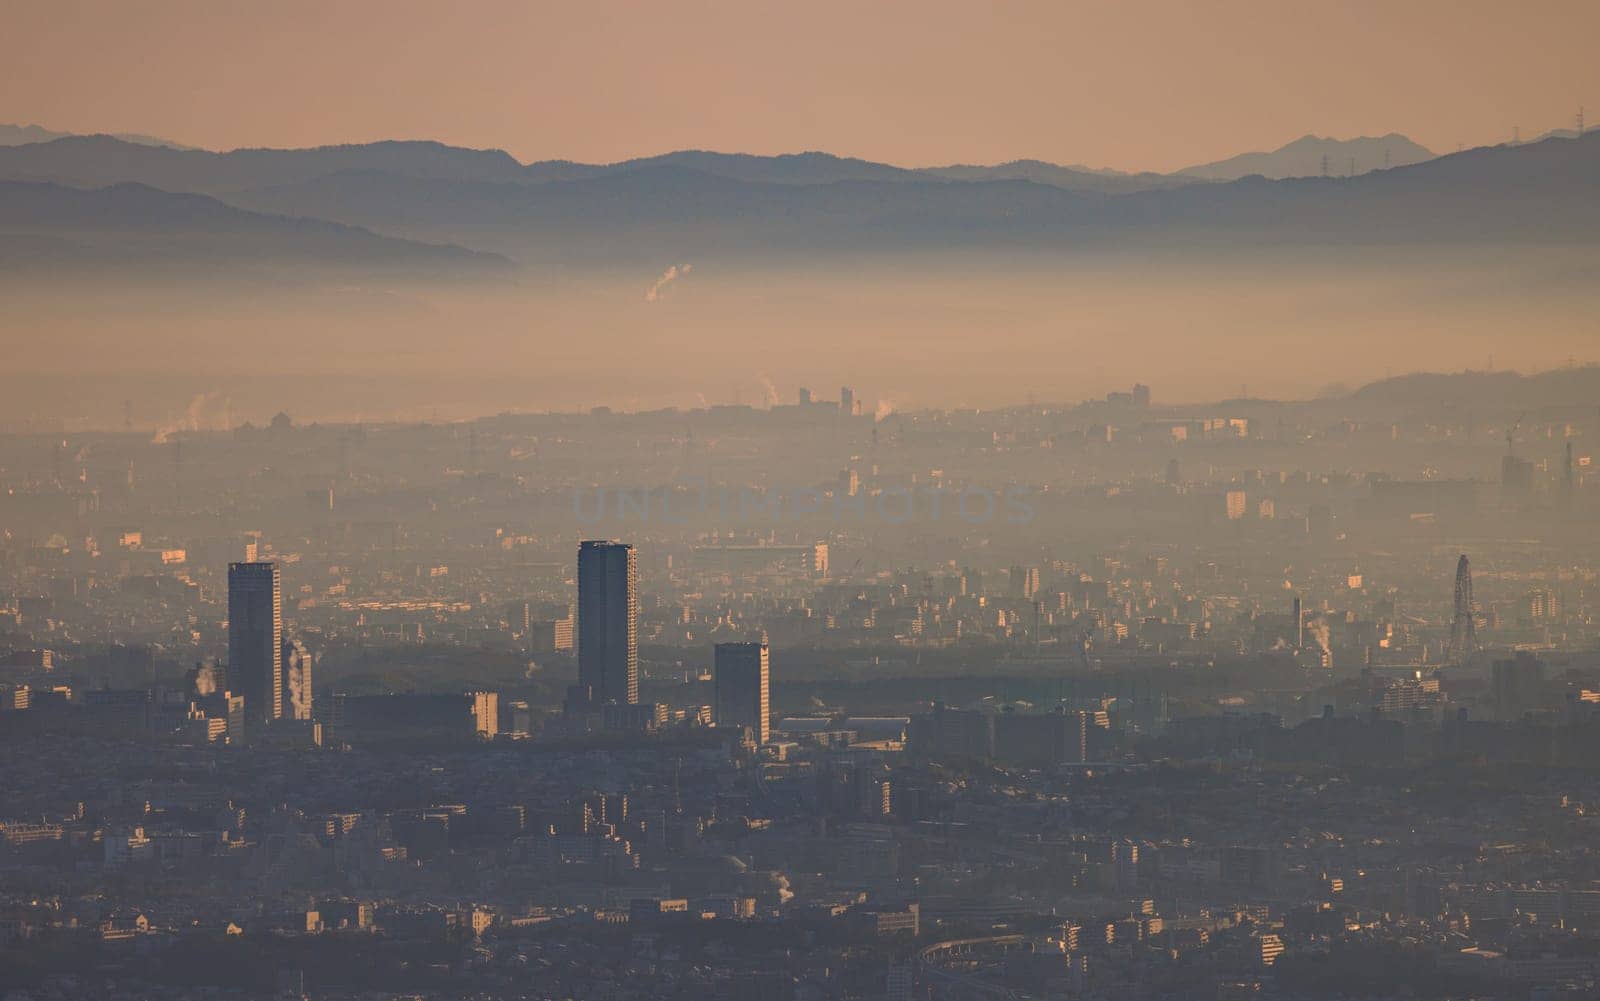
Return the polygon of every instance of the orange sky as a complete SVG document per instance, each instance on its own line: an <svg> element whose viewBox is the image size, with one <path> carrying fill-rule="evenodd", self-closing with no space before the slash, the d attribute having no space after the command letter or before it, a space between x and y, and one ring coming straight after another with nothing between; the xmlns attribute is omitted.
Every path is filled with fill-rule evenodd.
<svg viewBox="0 0 1600 1001"><path fill-rule="evenodd" d="M0 120L74 131L139 131L215 148L309 145L388 138L432 138L455 144L507 149L520 159L567 158L600 162L688 147L766 153L817 149L910 165L1036 158L1128 169L1168 169L1280 144L1307 132L1345 136L1401 131L1439 151L1570 126L1580 103L1600 123L1600 3L1595 0L1219 0L1215 2L900 2L896 0L619 3L485 0L454 2L81 2L77 0L0 0Z"/></svg>

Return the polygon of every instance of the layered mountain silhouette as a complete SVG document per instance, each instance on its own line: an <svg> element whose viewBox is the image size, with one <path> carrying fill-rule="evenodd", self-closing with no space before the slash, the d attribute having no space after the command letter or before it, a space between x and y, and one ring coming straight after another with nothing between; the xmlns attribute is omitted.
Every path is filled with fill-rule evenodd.
<svg viewBox="0 0 1600 1001"><path fill-rule="evenodd" d="M314 264L321 268L445 270L464 273L494 271L510 264L502 258L461 248L407 241L332 222L265 215L233 207L204 195L166 192L133 182L92 189L74 188L46 182L0 181L0 258L9 270L72 273L80 269L155 270L176 268L213 270L234 265Z"/></svg>
<svg viewBox="0 0 1600 1001"><path fill-rule="evenodd" d="M1272 179L1324 176L1350 176L1419 163L1436 158L1436 154L1403 135L1392 133L1381 137L1362 137L1344 140L1307 135L1270 152L1252 152L1210 163L1193 166L1179 171L1177 176L1214 181L1235 180L1256 175Z"/></svg>
<svg viewBox="0 0 1600 1001"><path fill-rule="evenodd" d="M302 149L243 149L222 153L139 145L102 135L64 138L49 142L0 149L0 177L17 180L44 180L84 188L132 181L168 191L219 194L256 187L304 181L336 171L358 169L379 170L401 176L463 180L521 181L524 168L505 152L462 149L432 142L387 142Z"/></svg>
<svg viewBox="0 0 1600 1001"><path fill-rule="evenodd" d="M1077 191L1116 193L1193 183L1193 179L1151 174L1130 175L1057 166L1039 161L1020 161L994 166L958 166L912 169L818 152L765 156L687 150L603 165L553 159L524 165L502 151L465 149L427 141L394 141L285 150L242 149L225 152L166 148L104 136L71 136L6 151L0 171L14 179L46 179L83 187L135 180L158 188L220 194L257 187L301 182L336 171L373 170L409 178L518 184L597 179L661 167L675 167L725 179L755 183L804 185L854 181L913 182L932 180L1026 180Z"/></svg>
<svg viewBox="0 0 1600 1001"><path fill-rule="evenodd" d="M121 232L163 232L203 211L177 193L207 195L204 212L235 226L237 240L287 240L290 219L315 220L358 229L337 239L372 250L462 260L463 250L415 244L451 244L504 254L530 264L628 264L643 260L709 258L748 263L773 255L903 253L937 249L1091 250L1113 246L1200 248L1212 252L1250 246L1403 244L1493 246L1534 241L1591 244L1600 239L1600 133L1483 149L1342 176L1271 179L1259 169L1234 182L1080 171L1029 161L990 167L904 168L817 153L770 157L689 151L601 166L553 160L523 165L504 152L462 149L429 142L388 142L298 150L237 150L225 153L152 147L94 135L0 149L0 179L46 186L10 189L7 225L13 233L29 196L40 200L29 226L82 233L85 212L124 213ZM1266 156L1321 157L1326 144L1395 162L1432 154L1395 136L1342 142L1307 138ZM135 198L144 214L134 219L121 203ZM384 246L376 233L410 242ZM1271 170L1294 170L1294 163L1281 158ZM1236 157L1229 171L1252 167ZM72 218L52 223L50 211ZM84 191L111 187L109 196Z"/></svg>
<svg viewBox="0 0 1600 1001"><path fill-rule="evenodd" d="M957 165L921 169L919 173L951 180L970 181L1023 180L1081 192L1103 194L1121 194L1146 190L1172 188L1194 183L1194 178L1148 173L1127 173L1074 166L1068 167L1037 160L1018 160L990 166Z"/></svg>
<svg viewBox="0 0 1600 1001"><path fill-rule="evenodd" d="M48 142L57 139L71 137L73 133L55 131L35 124L20 125L0 123L0 146L9 146ZM192 149L168 139L136 133L117 133L112 137L122 141L140 145L167 147L177 149Z"/></svg>
<svg viewBox="0 0 1600 1001"><path fill-rule="evenodd" d="M442 240L490 249L529 261L696 255L737 257L788 252L898 252L940 248L1088 249L1118 245L1231 248L1245 245L1478 244L1555 240L1594 242L1600 232L1600 135L1523 146L1486 148L1351 178L1249 179L1113 194L1076 191L1028 180L951 181L926 177L844 178L817 183L757 181L730 178L677 163L654 161L622 170L533 184L428 178L385 171L339 171L284 185L236 191L222 197L258 211L327 218L419 239Z"/></svg>

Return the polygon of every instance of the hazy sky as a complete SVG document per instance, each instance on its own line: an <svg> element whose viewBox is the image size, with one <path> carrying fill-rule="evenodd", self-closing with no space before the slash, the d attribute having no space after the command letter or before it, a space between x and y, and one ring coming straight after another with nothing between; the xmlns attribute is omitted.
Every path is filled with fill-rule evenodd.
<svg viewBox="0 0 1600 1001"><path fill-rule="evenodd" d="M633 3L563 2L312 2L0 0L0 120L74 131L139 131L210 147L297 146L388 138L433 138L455 144L505 148L522 160L556 157L605 161L687 147L766 153L818 149L912 165L1031 157L1134 169L1168 169L1282 143L1307 132L1344 136L1401 131L1440 151L1570 126L1580 103L1600 120L1600 60L1593 54L1600 16L1597 0L1232 0L983 2L852 0Z"/></svg>

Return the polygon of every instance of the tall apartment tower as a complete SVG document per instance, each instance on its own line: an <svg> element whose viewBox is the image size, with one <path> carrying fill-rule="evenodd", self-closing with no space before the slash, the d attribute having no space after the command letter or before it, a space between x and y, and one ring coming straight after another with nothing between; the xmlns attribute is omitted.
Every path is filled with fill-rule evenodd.
<svg viewBox="0 0 1600 1001"><path fill-rule="evenodd" d="M283 717L284 686L282 648L281 574L277 564L269 561L229 564L228 618L229 626L229 656L228 675L230 682L245 699L244 710L249 725L266 723Z"/></svg>
<svg viewBox="0 0 1600 1001"><path fill-rule="evenodd" d="M636 553L632 545L608 541L582 541L578 555L578 642L579 684L588 688L594 703L638 703L638 574Z"/></svg>
<svg viewBox="0 0 1600 1001"><path fill-rule="evenodd" d="M770 737L769 650L767 643L747 642L743 643L723 643L715 645L713 688L715 721L718 726L750 726L755 733L759 743L765 744Z"/></svg>
<svg viewBox="0 0 1600 1001"><path fill-rule="evenodd" d="M1463 554L1459 559L1455 581L1454 602L1454 612L1449 643L1449 652L1453 664L1465 664L1477 649L1475 611L1470 563L1467 555Z"/></svg>

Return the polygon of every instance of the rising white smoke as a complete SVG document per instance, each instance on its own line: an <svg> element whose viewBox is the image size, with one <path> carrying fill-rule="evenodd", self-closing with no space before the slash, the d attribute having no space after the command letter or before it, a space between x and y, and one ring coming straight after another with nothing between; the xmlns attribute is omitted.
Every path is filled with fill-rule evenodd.
<svg viewBox="0 0 1600 1001"><path fill-rule="evenodd" d="M312 681L311 677L312 659L301 640L285 640L283 654L284 683L289 705L288 717L297 720L312 720Z"/></svg>
<svg viewBox="0 0 1600 1001"><path fill-rule="evenodd" d="M1310 621L1306 625L1306 630L1324 654L1331 654L1331 630L1326 620L1320 617Z"/></svg>
<svg viewBox="0 0 1600 1001"><path fill-rule="evenodd" d="M158 429L153 438L154 443L165 443L172 434L182 431L198 431L206 429L209 425L206 412L220 400L224 405L223 426L227 426L231 417L231 400L224 398L220 391L197 394L191 401L181 416Z"/></svg>
<svg viewBox="0 0 1600 1001"><path fill-rule="evenodd" d="M760 374L758 378L762 385L765 396L766 403L769 408L778 404L780 399L775 385L771 379L765 374Z"/></svg>
<svg viewBox="0 0 1600 1001"><path fill-rule="evenodd" d="M669 267L662 273L645 294L645 301L655 303L665 287L681 277L687 276L693 270L692 265L687 263L680 266L674 265Z"/></svg>
<svg viewBox="0 0 1600 1001"><path fill-rule="evenodd" d="M196 665L194 684L196 696L208 696L214 694L217 689L217 670L214 660L208 659Z"/></svg>

